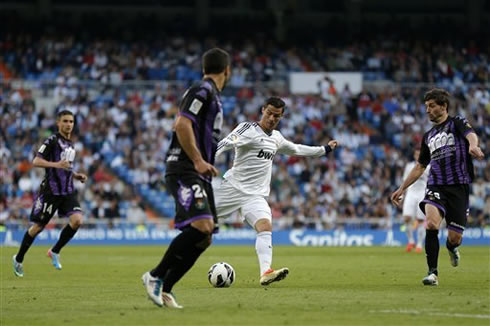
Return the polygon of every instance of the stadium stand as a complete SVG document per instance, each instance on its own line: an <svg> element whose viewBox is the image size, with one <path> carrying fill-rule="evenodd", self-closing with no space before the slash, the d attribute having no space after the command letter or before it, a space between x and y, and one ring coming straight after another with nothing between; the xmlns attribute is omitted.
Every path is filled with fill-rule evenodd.
<svg viewBox="0 0 490 326"><path fill-rule="evenodd" d="M88 186L80 189L86 214L95 219L123 218L138 223L169 220L173 213L173 204L166 193L163 181L165 155L179 98L189 81L200 78L200 55L210 45L222 45L233 54L233 77L223 97L226 133L242 120L258 120L260 105L266 96L273 94L285 98L288 110L281 126L282 133L296 142L308 144L325 144L331 138L338 139L343 146L327 159L276 158L270 199L276 228L304 227L314 229L331 229L353 225L384 228L400 216L387 199L400 180L404 165L411 157L412 150L430 124L425 116L422 95L432 84L449 89L456 97L451 111L466 116L477 130L484 150L489 148L490 105L488 49L480 47L476 39L459 39L449 42L444 37L435 42L423 37L395 41L400 35L385 38L382 42L371 36L353 40L335 40L333 45L321 40L299 46L271 40L264 43L263 35L249 36L240 44L209 38L199 42L194 38L171 34L159 40L127 40L114 34L102 37L77 36L69 31L65 32L44 32L22 31L4 34L0 40L0 105L1 123L0 144L2 183L0 188L1 222L16 220L26 224L34 193L41 181L43 170L32 168L30 163L41 139L53 131L54 111L67 108L77 114L77 152L81 159L79 168L90 173ZM296 96L287 90L288 74L300 71L362 71L365 88L360 94L353 94L348 88L338 84L328 101L317 94ZM470 225L483 226L490 224L490 162L476 162L477 180L473 186ZM231 155L227 154L217 162L222 172L230 163ZM236 218L229 226L242 226Z"/></svg>

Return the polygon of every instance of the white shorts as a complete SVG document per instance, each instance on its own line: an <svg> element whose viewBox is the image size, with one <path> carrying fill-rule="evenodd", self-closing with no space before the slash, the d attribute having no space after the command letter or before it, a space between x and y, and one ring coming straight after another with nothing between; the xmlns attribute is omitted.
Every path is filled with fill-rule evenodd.
<svg viewBox="0 0 490 326"><path fill-rule="evenodd" d="M214 191L215 202L218 218L227 218L236 212L240 215L243 220L253 227L254 227L256 222L260 219L268 219L270 222L272 218L271 210L266 200L263 196L246 194L234 187L225 179L224 179L219 187L215 188Z"/></svg>
<svg viewBox="0 0 490 326"><path fill-rule="evenodd" d="M426 192L422 192L414 194L411 192L407 192L404 199L402 213L403 217L407 216L413 219L415 217L419 220L424 220L425 218L424 214L419 207L419 203L424 199L425 193Z"/></svg>

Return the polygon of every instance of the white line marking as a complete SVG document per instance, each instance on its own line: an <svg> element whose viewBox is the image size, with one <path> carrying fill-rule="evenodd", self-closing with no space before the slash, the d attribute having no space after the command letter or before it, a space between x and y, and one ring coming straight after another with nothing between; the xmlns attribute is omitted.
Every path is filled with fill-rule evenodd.
<svg viewBox="0 0 490 326"><path fill-rule="evenodd" d="M427 312L415 310L409 310L401 309L397 310L393 309L394 310L371 310L368 312L373 313L380 313L403 314L413 314L420 315L439 316L452 317L467 318L486 319L490 319L490 315L486 314L470 314L454 313L432 312Z"/></svg>

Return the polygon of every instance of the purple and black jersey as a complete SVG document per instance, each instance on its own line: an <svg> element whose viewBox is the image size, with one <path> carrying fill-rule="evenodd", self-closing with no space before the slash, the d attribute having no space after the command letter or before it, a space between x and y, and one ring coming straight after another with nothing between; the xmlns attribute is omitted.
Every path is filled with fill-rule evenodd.
<svg viewBox="0 0 490 326"><path fill-rule="evenodd" d="M210 164L214 164L214 159L221 131L223 120L223 115L221 102L218 89L212 79L205 79L191 86L185 93L181 102L179 110L179 115L189 118L192 122L196 144L204 160ZM174 130L166 161L167 165L166 170L166 175L177 174L192 174L199 175L195 169L193 163L182 148ZM205 177L206 181L210 182L212 177Z"/></svg>
<svg viewBox="0 0 490 326"><path fill-rule="evenodd" d="M46 192L53 195L66 195L74 193L73 174L71 170L68 170L56 168L46 168L45 176L41 186L41 192ZM37 152L37 156L47 161L56 162L65 159L65 150L69 148L73 149L74 147L72 142L61 135L62 134L57 133L45 140Z"/></svg>
<svg viewBox="0 0 490 326"><path fill-rule="evenodd" d="M469 142L465 137L469 132L475 132L465 118L459 116L453 117L449 116L446 121L441 124L435 126L425 133L422 142L419 159L419 163L424 166L430 165L430 170L427 185L446 185L467 184L471 183L474 177L474 173L472 159L468 152L469 148Z"/></svg>

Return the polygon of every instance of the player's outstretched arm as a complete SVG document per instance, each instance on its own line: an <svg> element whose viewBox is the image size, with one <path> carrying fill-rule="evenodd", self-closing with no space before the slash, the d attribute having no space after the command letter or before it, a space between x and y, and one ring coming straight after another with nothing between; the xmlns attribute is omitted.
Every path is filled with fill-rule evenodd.
<svg viewBox="0 0 490 326"><path fill-rule="evenodd" d="M390 197L392 202L395 206L400 207L402 202L402 196L405 190L417 180L424 172L426 167L421 164L417 162L415 166L410 172L407 178L404 180L402 184L396 191L392 193L391 197Z"/></svg>
<svg viewBox="0 0 490 326"><path fill-rule="evenodd" d="M197 172L203 175L209 175L214 176L218 175L218 171L215 167L204 160L197 146L196 146L193 128L192 125L192 121L188 118L181 115L177 117L175 124L175 129L178 140L183 149L187 155L192 161Z"/></svg>
<svg viewBox="0 0 490 326"><path fill-rule="evenodd" d="M70 169L71 165L69 161L65 160L61 160L57 162L51 162L44 159L38 156L36 156L33 161L33 165L36 167L45 168L53 168L66 169Z"/></svg>
<svg viewBox="0 0 490 326"><path fill-rule="evenodd" d="M338 147L339 144L337 140L333 140L329 141L327 145L332 149L330 150L334 150L337 146Z"/></svg>
<svg viewBox="0 0 490 326"><path fill-rule="evenodd" d="M87 179L87 176L85 174L76 172L73 172L73 177L77 180L78 180L83 183L85 183Z"/></svg>
<svg viewBox="0 0 490 326"><path fill-rule="evenodd" d="M477 159L481 160L484 158L484 154L481 149L478 145L478 139L477 135L473 132L471 132L466 135L466 138L469 142L469 154Z"/></svg>
<svg viewBox="0 0 490 326"><path fill-rule="evenodd" d="M280 135L281 143L280 147L278 148L278 152L284 154L292 156L320 157L321 156L327 154L333 150L338 146L338 140L332 140L328 142L327 146L310 146L301 144L297 144L285 139L282 135Z"/></svg>

